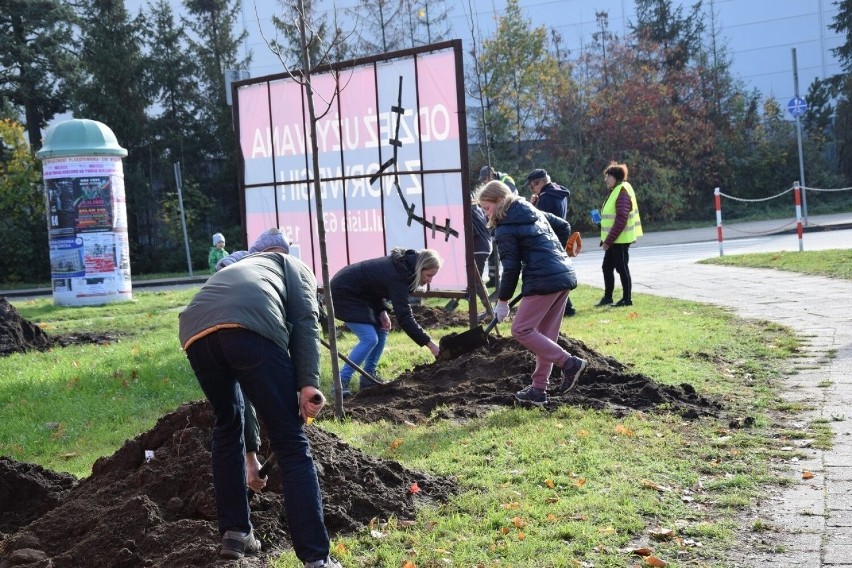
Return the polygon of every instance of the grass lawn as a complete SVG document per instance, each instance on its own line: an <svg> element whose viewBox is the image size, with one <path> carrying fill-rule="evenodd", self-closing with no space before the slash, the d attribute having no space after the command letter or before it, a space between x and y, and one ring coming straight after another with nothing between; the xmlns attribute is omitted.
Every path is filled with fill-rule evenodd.
<svg viewBox="0 0 852 568"><path fill-rule="evenodd" d="M701 263L757 268L767 268L847 279L852 279L852 249L831 249L827 250L794 252L785 251L769 253L759 253L735 255L730 255L702 260Z"/></svg>
<svg viewBox="0 0 852 568"><path fill-rule="evenodd" d="M372 455L400 462L407 467L456 477L463 489L444 506L424 509L413 526L391 519L334 540L333 552L347 567L528 566L574 566L621 567L643 563L629 551L647 545L670 566L726 566L726 551L734 546L741 531L759 530L745 516L766 484L781 483L773 471L773 461L797 455L789 449L791 437L808 437L824 447L831 443L826 424L813 423L791 433L782 428L801 408L779 402L777 378L791 369L801 342L790 331L775 324L741 320L720 308L650 296L636 296L633 310L594 309L600 290L583 286L571 294L579 315L563 321L563 332L665 385L691 384L700 394L723 402L723 416L687 421L666 412L619 414L567 406L548 413L536 409L506 408L467 422L440 420L422 425L321 421L317 424ZM66 308L53 306L50 298L13 303L21 316L42 326L50 335L78 331L118 331L125 339L106 346L89 345L0 358L0 454L83 477L97 458L114 452L125 440L151 428L159 417L202 394L177 341L177 315L195 291L136 292L132 302L96 307ZM404 334L393 332L378 372L386 378L431 359L427 349L416 349ZM330 358L323 358L323 389L330 395ZM287 568L301 566L290 552L274 565ZM732 420L753 417L753 427L734 428ZM670 537L651 538L663 528L673 531ZM349 333L340 342L346 351L354 340ZM435 331L438 336L460 328Z"/></svg>

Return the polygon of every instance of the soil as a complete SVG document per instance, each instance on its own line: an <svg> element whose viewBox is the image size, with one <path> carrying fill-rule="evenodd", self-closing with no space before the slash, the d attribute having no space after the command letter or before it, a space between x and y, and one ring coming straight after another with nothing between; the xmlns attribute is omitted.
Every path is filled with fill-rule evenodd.
<svg viewBox="0 0 852 568"><path fill-rule="evenodd" d="M50 336L37 325L21 317L5 297L0 297L0 356L5 356L15 353L21 353L34 350L43 351L56 347L65 347L76 344L106 344L120 339L119 334L111 332L95 333L80 332L54 336Z"/></svg>
<svg viewBox="0 0 852 568"><path fill-rule="evenodd" d="M81 480L32 465L0 457L0 567L155 567L228 565L217 557L218 543L210 457L212 418L207 402L194 402L162 417L154 428L125 443L117 452L94 463L91 476ZM515 403L513 393L529 384L535 358L511 338L490 336L487 345L451 360L419 365L393 381L363 390L344 402L347 416L360 421L387 420L398 423L421 423L444 419L467 420ZM444 501L458 490L454 479L406 469L398 463L366 455L321 428L323 420L332 419L330 404L315 424L307 429L324 499L326 525L331 535L350 533L372 523L389 519L415 520L418 507ZM719 403L700 396L691 385L663 386L573 339L559 338L562 346L590 363L576 390L561 396L551 396L544 412L566 404L606 410L619 414L640 410L650 412L674 412L686 418L719 415L723 409ZM273 468L266 490L252 499L252 521L264 545L264 553L243 559L240 566L266 566L269 558L291 548L286 521L280 516L283 507L277 468ZM61 342L20 317L11 305L0 297L0 354L63 346ZM415 317L426 328L465 324L467 315L417 305ZM117 340L118 334L65 336L65 343ZM146 449L154 452L153 459L145 460ZM550 384L560 384L556 372Z"/></svg>

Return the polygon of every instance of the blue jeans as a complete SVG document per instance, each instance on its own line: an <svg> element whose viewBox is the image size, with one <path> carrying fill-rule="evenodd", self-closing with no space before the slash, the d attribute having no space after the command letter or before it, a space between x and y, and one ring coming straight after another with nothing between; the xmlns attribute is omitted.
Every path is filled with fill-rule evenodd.
<svg viewBox="0 0 852 568"><path fill-rule="evenodd" d="M267 338L245 329L237 328L217 331L195 341L187 350L187 356L204 394L212 405L215 418L212 443L212 467L219 531L236 530L247 532L252 529L247 495L243 429L243 415L244 403L241 392L252 402L268 430L272 450L277 455L282 479L286 512L295 554L303 563L325 558L329 551L329 539L324 525L322 501L316 470L299 414L294 368L288 352Z"/></svg>
<svg viewBox="0 0 852 568"><path fill-rule="evenodd" d="M372 324L345 322L346 326L355 334L359 341L349 354L349 358L352 362L361 367L369 374L375 375L376 369L383 352L387 340L388 332L379 326ZM349 384L355 370L347 362L340 371L341 381L344 389L348 389Z"/></svg>

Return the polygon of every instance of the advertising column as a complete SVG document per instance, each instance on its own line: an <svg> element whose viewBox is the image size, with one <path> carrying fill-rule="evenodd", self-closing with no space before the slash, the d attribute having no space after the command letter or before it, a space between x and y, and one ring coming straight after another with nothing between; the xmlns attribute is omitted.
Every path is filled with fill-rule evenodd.
<svg viewBox="0 0 852 568"><path fill-rule="evenodd" d="M125 192L122 159L128 152L119 146L111 129L98 121L75 119L57 124L46 133L44 147L35 154L43 163L44 190L47 203L51 274L54 304L64 306L97 305L132 300Z"/></svg>

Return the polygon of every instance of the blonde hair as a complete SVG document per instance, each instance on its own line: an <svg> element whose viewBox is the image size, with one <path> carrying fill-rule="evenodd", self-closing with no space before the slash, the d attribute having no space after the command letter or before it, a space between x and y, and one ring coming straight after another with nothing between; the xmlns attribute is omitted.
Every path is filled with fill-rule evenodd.
<svg viewBox="0 0 852 568"><path fill-rule="evenodd" d="M413 291L421 285L422 281L422 272L426 270L440 269L443 261L439 254L434 249L423 249L418 252L415 268L415 275L411 289Z"/></svg>
<svg viewBox="0 0 852 568"><path fill-rule="evenodd" d="M478 189L475 197L478 204L484 201L495 203L497 207L493 216L489 218L487 227L491 228L495 227L499 221L505 218L508 208L519 198L504 182L494 180L487 183Z"/></svg>

